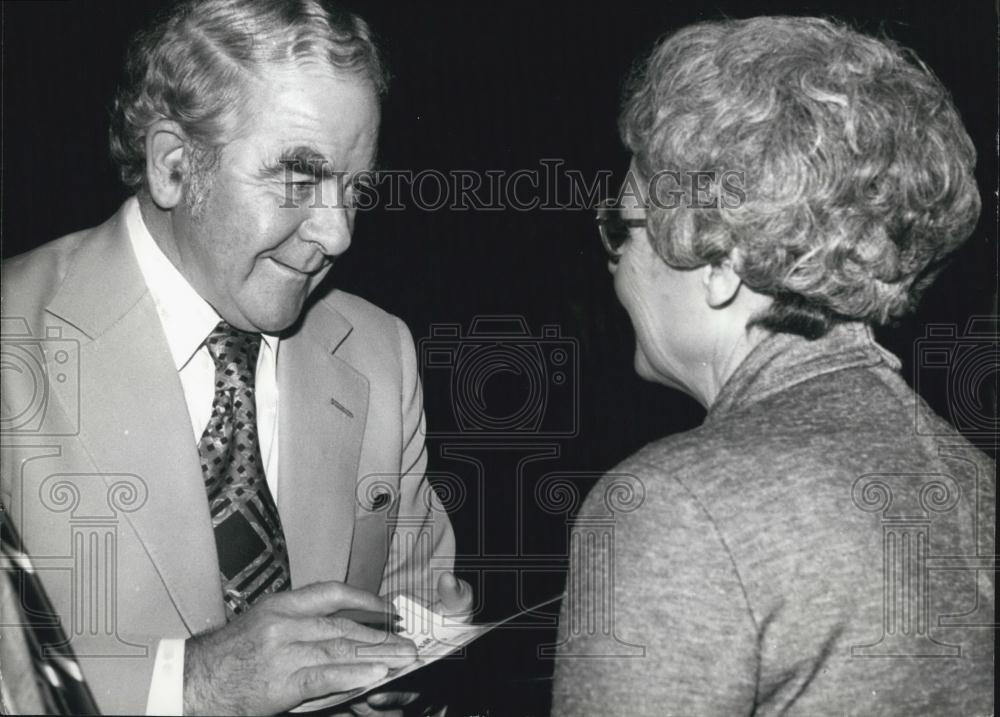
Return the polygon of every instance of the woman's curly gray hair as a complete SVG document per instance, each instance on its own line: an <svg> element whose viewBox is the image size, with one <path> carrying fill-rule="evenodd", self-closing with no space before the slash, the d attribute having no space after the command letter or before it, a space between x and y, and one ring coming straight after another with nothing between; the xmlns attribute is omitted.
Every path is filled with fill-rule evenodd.
<svg viewBox="0 0 1000 717"><path fill-rule="evenodd" d="M733 257L738 274L750 288L776 298L769 312L751 323L815 338L825 333L834 321L849 319L881 324L910 311L942 265L942 259L968 238L977 222L981 202L974 177L975 150L945 87L914 55L890 41L870 38L843 25L819 18L759 17L754 19L699 23L662 39L628 83L619 128L641 174L648 178L659 172L743 172L743 202L716 201L717 208L692 207L691 188L677 209L654 201L647 213L651 240L659 255L672 266L692 268ZM726 189L724 180L711 186L717 200Z"/></svg>
<svg viewBox="0 0 1000 717"><path fill-rule="evenodd" d="M388 77L368 25L357 16L317 0L190 0L171 6L132 41L127 54L124 80L117 91L112 111L110 134L111 153L126 186L137 191L145 185L145 135L150 124L161 118L177 121L193 143L197 176L212 168L227 133L235 126L248 95L248 82L269 66L300 62L323 62L337 71L353 73L368 79L380 96L385 91Z"/></svg>

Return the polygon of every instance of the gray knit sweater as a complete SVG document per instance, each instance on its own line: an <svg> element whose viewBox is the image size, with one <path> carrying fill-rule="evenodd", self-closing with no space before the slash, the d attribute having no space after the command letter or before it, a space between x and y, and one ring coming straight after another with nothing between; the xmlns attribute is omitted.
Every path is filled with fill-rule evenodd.
<svg viewBox="0 0 1000 717"><path fill-rule="evenodd" d="M586 499L574 527L570 574L562 612L552 711L556 715L641 715L698 717L748 715L987 715L993 713L993 575L995 479L993 463L930 411L898 375L899 361L875 344L867 327L850 323L813 342L787 335L772 336L755 349L726 384L701 427L646 446L602 479Z"/></svg>

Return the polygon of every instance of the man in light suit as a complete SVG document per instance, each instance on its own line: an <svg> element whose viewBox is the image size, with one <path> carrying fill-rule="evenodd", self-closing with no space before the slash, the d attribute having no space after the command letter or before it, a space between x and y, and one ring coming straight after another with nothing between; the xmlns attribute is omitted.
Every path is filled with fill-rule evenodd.
<svg viewBox="0 0 1000 717"><path fill-rule="evenodd" d="M412 339L402 322L357 297L336 291L321 297L312 293L350 242L354 218L351 194L374 161L384 74L364 21L311 0L281 2L213 0L177 6L137 39L130 53L128 78L116 100L111 149L134 196L100 227L69 235L5 263L3 270L4 349L2 498L60 615L100 709L110 713L276 713L318 696L363 685L414 658L413 644L334 612L386 609L380 595L404 592L449 613L469 613L472 590L450 573L455 541L446 515L424 475L423 412ZM357 711L393 705L391 694L354 706Z"/></svg>

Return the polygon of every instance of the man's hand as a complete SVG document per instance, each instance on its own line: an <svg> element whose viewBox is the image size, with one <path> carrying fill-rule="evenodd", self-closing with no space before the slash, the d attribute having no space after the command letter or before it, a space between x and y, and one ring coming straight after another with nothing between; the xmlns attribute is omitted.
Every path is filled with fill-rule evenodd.
<svg viewBox="0 0 1000 717"><path fill-rule="evenodd" d="M456 577L450 572L445 572L439 578L437 585L437 601L431 606L431 610L453 621L465 623L471 622L473 606L473 592L471 587L467 582Z"/></svg>
<svg viewBox="0 0 1000 717"><path fill-rule="evenodd" d="M429 609L453 621L468 623L472 620L473 594L471 586L465 581L457 578L449 571L440 576L437 585L437 601ZM419 698L419 692L373 692L363 701L351 705L351 712L356 716L375 715L382 717L394 717L403 713L397 709L410 704Z"/></svg>
<svg viewBox="0 0 1000 717"><path fill-rule="evenodd" d="M415 647L411 641L343 619L329 616L336 611L348 609L384 611L387 604L377 596L338 582L326 582L272 595L260 601L249 611L218 630L188 639L185 649L184 682L184 714L273 714L288 710L304 700L359 687L384 677L391 668L403 667L415 659Z"/></svg>

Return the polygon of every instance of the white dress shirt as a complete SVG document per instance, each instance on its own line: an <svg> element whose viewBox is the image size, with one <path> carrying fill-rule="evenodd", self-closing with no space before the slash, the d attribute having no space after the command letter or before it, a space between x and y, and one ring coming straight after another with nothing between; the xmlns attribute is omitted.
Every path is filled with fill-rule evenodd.
<svg viewBox="0 0 1000 717"><path fill-rule="evenodd" d="M217 312L196 292L158 246L144 223L137 198L128 201L125 213L126 231L146 284L156 308L180 380L191 421L193 440L198 444L211 415L215 389L215 366L205 341L221 319ZM279 345L279 337L264 334L255 373L255 393L261 456L265 468L268 487L276 502L278 487L278 394L276 369ZM181 715L183 708L183 685L184 639L162 639L158 644L146 710L147 714ZM214 550L214 545L205 548Z"/></svg>

